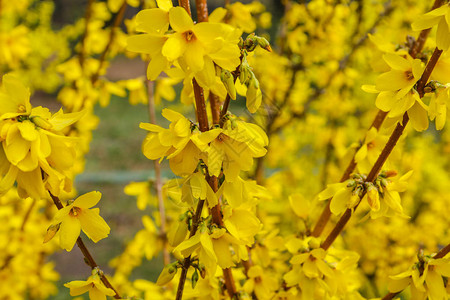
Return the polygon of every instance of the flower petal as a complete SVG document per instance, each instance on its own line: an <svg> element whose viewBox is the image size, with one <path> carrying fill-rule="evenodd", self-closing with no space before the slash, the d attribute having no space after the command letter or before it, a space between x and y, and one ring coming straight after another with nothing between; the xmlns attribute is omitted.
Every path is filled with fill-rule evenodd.
<svg viewBox="0 0 450 300"><path fill-rule="evenodd" d="M150 9L146 9L139 12L136 16L136 30L150 33L153 32L165 33L168 29L169 25L169 16L167 12L162 9L158 8L154 8Z"/></svg>
<svg viewBox="0 0 450 300"><path fill-rule="evenodd" d="M177 7L172 8L169 12L169 16L170 24L173 30L177 32L184 32L190 30L194 27L194 24L191 18L188 14L185 9L179 6Z"/></svg>
<svg viewBox="0 0 450 300"><path fill-rule="evenodd" d="M100 192L96 191L92 191L92 192L87 193L78 197L73 203L73 206L82 208L86 209L94 206L98 203L101 198L102 194Z"/></svg>
<svg viewBox="0 0 450 300"><path fill-rule="evenodd" d="M79 215L78 218L81 224L81 228L89 238L95 242L97 242L102 239L107 237L110 232L110 228L104 220L99 214L99 208L93 209L83 209Z"/></svg>
<svg viewBox="0 0 450 300"><path fill-rule="evenodd" d="M78 237L79 237L81 228L80 222L77 217L67 216L62 221L60 227L60 246L67 251L70 252L73 248L75 244Z"/></svg>
<svg viewBox="0 0 450 300"><path fill-rule="evenodd" d="M186 49L186 44L187 44L183 37L181 33L175 33L169 37L162 48L162 55L166 57L169 61L173 61L177 59L184 54L184 53Z"/></svg>

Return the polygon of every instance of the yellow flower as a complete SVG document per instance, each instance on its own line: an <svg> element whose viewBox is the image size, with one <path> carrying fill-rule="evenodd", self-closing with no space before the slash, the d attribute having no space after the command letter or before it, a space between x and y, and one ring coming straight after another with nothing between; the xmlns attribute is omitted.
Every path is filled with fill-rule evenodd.
<svg viewBox="0 0 450 300"><path fill-rule="evenodd" d="M247 272L248 280L244 283L243 289L250 295L253 291L257 298L263 300L273 299L274 293L278 287L278 282L276 278L266 272L259 265L251 266Z"/></svg>
<svg viewBox="0 0 450 300"><path fill-rule="evenodd" d="M31 111L31 105L29 101L30 94L29 89L24 86L21 82L12 75L7 74L2 77L2 85L0 89L0 120L17 117L17 116L29 114Z"/></svg>
<svg viewBox="0 0 450 300"><path fill-rule="evenodd" d="M76 241L80 234L80 230L83 230L88 237L95 242L107 237L110 231L110 227L99 214L99 208L89 209L98 203L101 197L101 192L94 191L80 196L72 203L59 210L54 217L52 225L60 224L60 246L67 251L71 251L76 242Z"/></svg>
<svg viewBox="0 0 450 300"><path fill-rule="evenodd" d="M447 113L447 109L450 108L450 84L443 87L439 87L436 91L432 96L430 101L428 113L430 120L435 120L437 130L441 130L445 125Z"/></svg>
<svg viewBox="0 0 450 300"><path fill-rule="evenodd" d="M70 296L78 296L87 292L89 292L89 300L106 300L106 296L114 296L115 294L114 290L111 289L104 286L99 277L98 273L94 270L92 275L85 281L72 281L64 284L64 286L70 289Z"/></svg>
<svg viewBox="0 0 450 300"><path fill-rule="evenodd" d="M381 74L376 81L376 89L379 91L395 91L396 93L395 97L398 99L406 95L420 78L424 69L420 60L418 59L413 59L408 55L406 59L396 54L388 53L382 56L386 63L391 67L391 71Z"/></svg>
<svg viewBox="0 0 450 300"><path fill-rule="evenodd" d="M391 217L395 215L403 217L408 217L404 214L399 193L405 191L407 187L407 181L412 175L413 171L412 170L397 179L392 181L388 178L391 176L386 176L387 172L382 172L379 176L374 184L366 184L367 193L363 200L366 198L371 209L370 214L371 218L374 219L383 216ZM397 174L394 171L394 176Z"/></svg>
<svg viewBox="0 0 450 300"><path fill-rule="evenodd" d="M168 130L156 125L147 123L141 123L140 127L150 132L144 141L142 146L144 155L149 159L153 160L167 156L172 170L176 175L189 175L193 173L197 166L202 153L206 151L208 144L220 133L220 129L214 129L206 132L200 133L194 124L182 115L169 109L163 109L162 115L171 122Z"/></svg>
<svg viewBox="0 0 450 300"><path fill-rule="evenodd" d="M195 73L203 72L202 77L208 77L207 82L215 83L215 72L211 72L212 60L219 66L228 70L233 70L240 64L240 51L238 45L240 33L230 26L225 24L204 22L195 24L184 8L167 6L164 10L159 8L143 11L137 17L138 24L137 29L146 33L141 35L131 36L128 40L128 50L135 52L145 53L151 56L147 75L150 80L155 80L161 72L167 69L172 63L177 62L182 66L186 66L187 71ZM167 17L173 32L167 32ZM206 64L207 70L203 71ZM210 63L206 60L207 56Z"/></svg>
<svg viewBox="0 0 450 300"><path fill-rule="evenodd" d="M450 46L450 5L444 5L427 13L417 19L412 25L413 30L418 31L425 29L430 28L437 24L436 44L439 49L446 51Z"/></svg>
<svg viewBox="0 0 450 300"><path fill-rule="evenodd" d="M64 136L62 130L75 122L83 116L84 112L68 114L63 114L62 110L52 115L48 109L40 107L32 108L29 102L29 91L20 81L9 75L5 75L0 93L0 141L2 145L0 152L0 194L4 194L17 181L19 195L23 198L30 196L36 199L47 197L46 189L50 190L55 196L59 195L61 190L71 191L70 171L75 161L75 150L73 146L76 139Z"/></svg>
<svg viewBox="0 0 450 300"><path fill-rule="evenodd" d="M410 285L411 289L412 299L425 299L428 297L433 300L436 299L447 299L447 294L445 282L443 277L450 277L450 259L446 258L435 259L429 256L424 256L419 254L419 262L413 265L409 270L394 276L390 276L390 280L388 284L388 288L390 292L395 293L401 291Z"/></svg>
<svg viewBox="0 0 450 300"><path fill-rule="evenodd" d="M237 179L241 170L246 171L250 170L252 166L254 157L260 157L265 155L267 151L264 147L268 145L268 139L266 134L259 126L236 119L225 121L222 132L211 142L210 146L207 150L208 154L207 160L208 170L210 175L219 176L222 168L228 182Z"/></svg>
<svg viewBox="0 0 450 300"><path fill-rule="evenodd" d="M420 60L412 59L409 55L405 58L393 53L388 53L383 56L384 61L391 67L391 70L382 74L376 79L376 86L363 85L363 90L370 93L379 93L376 99L376 105L381 111L389 112L388 117L392 119L393 123L401 122L403 114L407 112L413 127L418 131L422 131L428 128L428 119L427 115L428 107L423 103L418 94L413 87L420 78L424 69Z"/></svg>
<svg viewBox="0 0 450 300"><path fill-rule="evenodd" d="M347 209L351 209L355 207L359 202L359 196L363 186L354 184L354 180L348 180L341 183L328 184L326 189L319 194L318 199L319 201L326 200L332 197L330 204L330 209L333 214L338 215L342 213Z"/></svg>
<svg viewBox="0 0 450 300"><path fill-rule="evenodd" d="M212 240L213 236L208 233L208 228L203 224L201 224L198 229L195 235L184 241L177 246L173 251L175 253L179 253L185 258L191 255L196 251L198 254L199 260L205 267L208 274L214 275L216 271L218 259L215 252Z"/></svg>

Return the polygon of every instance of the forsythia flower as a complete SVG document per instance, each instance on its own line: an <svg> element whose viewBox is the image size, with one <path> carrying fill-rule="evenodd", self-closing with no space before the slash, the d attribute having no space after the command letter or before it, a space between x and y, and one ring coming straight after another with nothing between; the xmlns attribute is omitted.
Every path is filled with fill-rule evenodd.
<svg viewBox="0 0 450 300"><path fill-rule="evenodd" d="M428 128L428 120L427 113L428 107L423 103L418 94L413 87L420 78L424 69L420 60L409 57L405 58L393 53L388 53L383 56L384 61L391 67L391 70L380 75L376 81L376 86L363 86L364 91L374 93L379 93L376 99L376 106L383 111L389 112L388 117L396 120L401 121L403 114L407 112L413 126L418 131L422 131Z"/></svg>
<svg viewBox="0 0 450 300"><path fill-rule="evenodd" d="M447 109L450 108L450 84L448 84L443 87L438 87L436 91L432 96L430 101L428 114L431 120L436 119L435 124L436 122L436 129L441 130L444 126L446 121L447 113Z"/></svg>
<svg viewBox="0 0 450 300"><path fill-rule="evenodd" d="M163 109L162 114L166 119L172 122L167 130L157 125L146 123L141 123L140 127L150 132L143 143L143 152L146 157L153 160L167 156L172 170L176 175L189 175L196 169L202 152L206 150L210 142L219 135L221 129L214 129L201 134L189 120L179 113L168 109Z"/></svg>
<svg viewBox="0 0 450 300"><path fill-rule="evenodd" d="M374 219L383 216L390 217L396 215L406 217L406 216L403 212L403 208L401 204L401 200L399 192L404 192L407 187L407 181L414 171L409 171L409 172L397 179L398 180L391 181L388 177L396 176L396 172L382 172L378 177L374 184L371 183L366 185L367 192L363 200L366 198L371 209L370 216Z"/></svg>
<svg viewBox="0 0 450 300"><path fill-rule="evenodd" d="M429 256L419 255L419 261L407 271L394 276L390 276L390 281L388 285L389 292L396 293L401 291L410 285L411 289L412 299L426 299L428 296L430 300L447 299L446 283L443 277L450 277L450 258L445 258L435 259Z"/></svg>
<svg viewBox="0 0 450 300"><path fill-rule="evenodd" d="M240 170L249 171L253 163L253 158L264 156L267 151L264 147L268 145L268 138L264 131L259 126L236 119L237 120L227 120L224 125L222 132L211 142L210 146L207 150L208 154L207 163L210 175L219 176L222 166L227 181L232 181L238 178Z"/></svg>
<svg viewBox="0 0 450 300"><path fill-rule="evenodd" d="M330 204L330 209L333 214L338 215L342 213L347 209L351 209L355 207L359 202L359 197L361 192L363 188L361 184L356 185L352 185L351 179L341 183L328 184L326 189L319 194L318 198L320 201L325 200L332 198Z"/></svg>
<svg viewBox="0 0 450 300"><path fill-rule="evenodd" d="M71 191L71 181L68 177L75 160L74 138L64 136L61 132L65 127L69 126L81 118L84 112L65 114L61 110L53 115L45 108L40 107L32 108L29 99L29 91L20 81L10 75L4 75L3 84L0 90L0 141L3 146L0 150L0 194L4 194L17 180L19 195L24 198L30 196L36 199L46 197L46 188L54 195L59 195L62 188L66 191Z"/></svg>
<svg viewBox="0 0 450 300"><path fill-rule="evenodd" d="M418 31L425 29L430 28L437 24L438 24L436 38L436 44L439 49L446 51L450 46L450 4L447 4L433 10L425 14L412 23L413 30Z"/></svg>
<svg viewBox="0 0 450 300"><path fill-rule="evenodd" d="M101 197L101 192L94 191L80 196L72 203L59 210L54 217L52 225L60 224L60 246L67 251L71 251L76 242L76 241L80 234L80 230L83 230L88 237L95 242L107 237L110 231L110 227L99 214L99 208L89 209L98 203Z"/></svg>
<svg viewBox="0 0 450 300"><path fill-rule="evenodd" d="M208 66L213 66L212 61L221 67L232 71L240 64L240 51L238 45L240 33L231 26L225 24L204 22L195 24L184 8L164 5L164 7L141 11L137 17L138 24L137 29L146 33L141 35L131 36L128 40L128 50L135 52L150 54L151 58L148 68L148 79L154 80L175 61L193 73L202 72L205 66L207 66L203 75L209 78L208 82L215 83L215 75ZM167 33L169 23L173 32ZM205 64L207 58L210 63Z"/></svg>
<svg viewBox="0 0 450 300"><path fill-rule="evenodd" d="M78 296L87 292L89 292L89 300L106 300L106 296L114 296L116 293L111 288L107 288L101 281L98 271L94 269L92 275L85 281L72 281L63 285L70 289L70 296Z"/></svg>

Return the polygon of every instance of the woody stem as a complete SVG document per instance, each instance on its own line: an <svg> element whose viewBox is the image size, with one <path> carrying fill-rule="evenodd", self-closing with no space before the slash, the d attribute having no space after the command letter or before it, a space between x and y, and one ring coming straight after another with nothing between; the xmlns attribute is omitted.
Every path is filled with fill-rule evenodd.
<svg viewBox="0 0 450 300"><path fill-rule="evenodd" d="M92 269L100 267L98 265L85 245L80 236L79 236L76 241L77 245L81 251L85 259L85 261ZM112 289L115 293L114 298L118 299L122 299L118 293L103 273L104 272L100 272L99 275L101 279L101 280L106 287ZM49 191L49 193L55 205L58 209L59 210L63 208L64 207L59 198L55 196Z"/></svg>
<svg viewBox="0 0 450 300"><path fill-rule="evenodd" d="M408 112L404 113L402 122L397 124L389 139L367 177L366 182L373 182L376 178L381 169L401 136L409 120ZM425 69L421 77L417 83L418 94L423 97L424 93L423 89L429 78L442 52L436 48L432 56L429 60ZM351 217L352 211L351 209L347 209L324 242L321 247L325 249L328 249L343 229ZM365 194L365 190L360 197L361 200ZM356 210L357 206L352 209Z"/></svg>

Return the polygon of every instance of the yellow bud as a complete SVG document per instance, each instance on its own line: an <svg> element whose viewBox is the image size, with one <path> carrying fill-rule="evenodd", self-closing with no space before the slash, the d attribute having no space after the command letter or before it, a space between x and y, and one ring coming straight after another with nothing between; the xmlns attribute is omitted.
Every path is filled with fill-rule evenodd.
<svg viewBox="0 0 450 300"><path fill-rule="evenodd" d="M176 274L177 272L176 264L167 264L163 269L157 280L156 284L160 286L162 286L166 284L172 280Z"/></svg>
<svg viewBox="0 0 450 300"><path fill-rule="evenodd" d="M51 129L53 127L51 123L50 123L46 120L43 118L39 116L33 116L35 117L31 117L31 121L36 125L41 128L46 129Z"/></svg>
<svg viewBox="0 0 450 300"><path fill-rule="evenodd" d="M59 229L61 223L59 223L55 225L50 225L47 230L46 235L45 234L43 243L47 243L48 242L55 236Z"/></svg>
<svg viewBox="0 0 450 300"><path fill-rule="evenodd" d="M199 275L197 271L196 269L191 278L192 285L193 290L194 289L199 279Z"/></svg>
<svg viewBox="0 0 450 300"><path fill-rule="evenodd" d="M388 170L390 171L386 171L385 174L386 178L393 177L395 177L398 173L397 171L393 170Z"/></svg>
<svg viewBox="0 0 450 300"><path fill-rule="evenodd" d="M185 240L188 230L188 226L185 220L181 221L180 221L173 225L172 229L169 231L168 236L168 241L171 246L175 247Z"/></svg>
<svg viewBox="0 0 450 300"><path fill-rule="evenodd" d="M372 210L374 211L378 211L380 208L379 194L377 188L374 186L372 185L371 184L367 190L367 195L368 203Z"/></svg>
<svg viewBox="0 0 450 300"><path fill-rule="evenodd" d="M257 37L257 40L260 47L270 52L272 52L271 46L270 45L268 41L263 37Z"/></svg>
<svg viewBox="0 0 450 300"><path fill-rule="evenodd" d="M236 90L234 82L234 78L232 74L227 70L222 70L221 77L221 79L227 91L231 98L231 99L235 100L236 98Z"/></svg>

